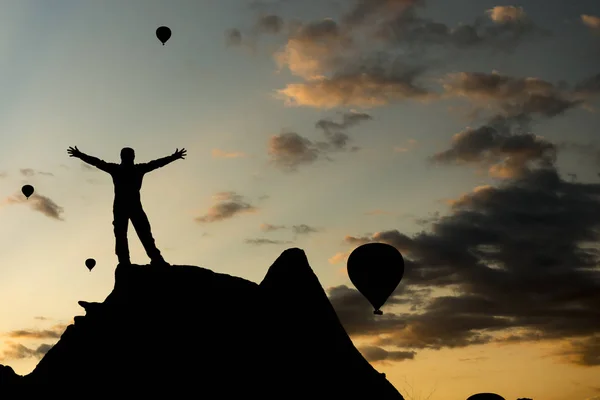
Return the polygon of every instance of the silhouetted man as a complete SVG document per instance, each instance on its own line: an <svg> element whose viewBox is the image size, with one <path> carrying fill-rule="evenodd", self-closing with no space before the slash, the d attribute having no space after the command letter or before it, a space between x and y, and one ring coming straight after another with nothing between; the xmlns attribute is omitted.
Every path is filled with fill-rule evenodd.
<svg viewBox="0 0 600 400"><path fill-rule="evenodd" d="M130 219L153 265L161 264L168 265L157 248L151 232L150 224L141 204L140 191L144 174L166 165L178 159L185 159L186 149L176 150L172 155L145 163L134 164L135 153L132 148L123 148L120 153L121 159L121 164L109 163L97 158L83 153L75 146L68 149L70 156L75 157L110 174L114 184L114 194L113 212L114 218L113 223L116 242L115 251L120 264L130 264L130 258L127 237L128 223Z"/></svg>

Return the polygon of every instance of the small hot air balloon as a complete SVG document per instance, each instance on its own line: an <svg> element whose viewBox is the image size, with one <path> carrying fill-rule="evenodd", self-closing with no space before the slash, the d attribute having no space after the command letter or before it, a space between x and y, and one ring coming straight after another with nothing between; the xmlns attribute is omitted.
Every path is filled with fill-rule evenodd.
<svg viewBox="0 0 600 400"><path fill-rule="evenodd" d="M94 259L90 258L86 260L85 263L87 267L90 271L91 273L91 271L94 267L96 265L96 261Z"/></svg>
<svg viewBox="0 0 600 400"><path fill-rule="evenodd" d="M470 396L467 400L505 400L502 396L492 393L481 393Z"/></svg>
<svg viewBox="0 0 600 400"><path fill-rule="evenodd" d="M380 309L399 284L404 274L404 261L402 256L396 248L390 245L383 243L367 243L356 248L350 255L347 262L347 269L349 277L351 281L359 292L364 295L375 309L373 314L380 315L384 314Z"/></svg>
<svg viewBox="0 0 600 400"><path fill-rule="evenodd" d="M27 199L33 194L34 190L33 186L29 185L24 185L22 188L22 192L27 198Z"/></svg>
<svg viewBox="0 0 600 400"><path fill-rule="evenodd" d="M160 40L163 45L169 40L171 36L171 29L165 26L160 26L162 27L157 28L156 33L157 38Z"/></svg>

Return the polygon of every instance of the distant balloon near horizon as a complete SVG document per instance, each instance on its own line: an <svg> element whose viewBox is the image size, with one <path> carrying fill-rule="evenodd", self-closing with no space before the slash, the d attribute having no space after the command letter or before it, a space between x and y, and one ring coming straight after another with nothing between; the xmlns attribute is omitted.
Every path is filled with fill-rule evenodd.
<svg viewBox="0 0 600 400"><path fill-rule="evenodd" d="M480 393L471 396L466 400L505 400L503 397L497 394L491 393Z"/></svg>
<svg viewBox="0 0 600 400"><path fill-rule="evenodd" d="M27 199L33 194L34 190L33 186L29 185L24 185L21 190L24 195L25 195Z"/></svg>
<svg viewBox="0 0 600 400"><path fill-rule="evenodd" d="M169 40L171 36L171 29L165 26L160 26L162 27L157 28L156 33L157 38L160 40L163 46Z"/></svg>
<svg viewBox="0 0 600 400"><path fill-rule="evenodd" d="M94 267L96 265L96 261L94 259L90 258L85 261L85 264L89 270L91 273L91 271Z"/></svg>
<svg viewBox="0 0 600 400"><path fill-rule="evenodd" d="M383 243L376 242L364 244L356 248L350 255L347 262L347 267L349 278L358 291L368 300L375 309L374 314L379 315L384 314L380 309L394 291L402 279L404 272L404 260L400 252L393 246Z"/></svg>

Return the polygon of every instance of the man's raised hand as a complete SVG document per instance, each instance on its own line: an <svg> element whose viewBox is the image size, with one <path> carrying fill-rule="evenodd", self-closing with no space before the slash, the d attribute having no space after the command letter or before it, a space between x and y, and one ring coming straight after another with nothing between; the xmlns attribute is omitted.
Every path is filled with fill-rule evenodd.
<svg viewBox="0 0 600 400"><path fill-rule="evenodd" d="M81 158L80 157L82 153L82 152L78 150L77 146L73 147L69 147L67 151L71 157Z"/></svg>
<svg viewBox="0 0 600 400"><path fill-rule="evenodd" d="M186 155L187 150L184 148L180 149L182 150L176 149L176 150L173 154L173 155L175 158L176 159L184 159Z"/></svg>

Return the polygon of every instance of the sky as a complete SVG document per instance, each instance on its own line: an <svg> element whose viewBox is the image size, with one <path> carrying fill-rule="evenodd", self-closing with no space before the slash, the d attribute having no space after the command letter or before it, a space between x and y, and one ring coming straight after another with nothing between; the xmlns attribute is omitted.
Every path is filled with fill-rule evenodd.
<svg viewBox="0 0 600 400"><path fill-rule="evenodd" d="M479 392L496 392L507 399L600 400L600 252L597 243L600 230L600 4L596 1L387 0L159 1L1 1L0 28L0 270L0 361L27 375L76 315L84 315L76 301L102 302L113 288L116 264L112 226L112 184L110 176L67 155L69 145L109 162L118 162L121 147L134 147L137 162L147 162L186 147L187 157L146 175L141 197L157 244L170 264L199 266L259 283L283 249L301 247L359 351L408 399L460 400ZM353 249L372 240L392 244L405 256L405 276L378 316L348 278L345 261ZM130 226L131 262L145 265L149 260ZM173 36L163 47L156 37L156 27L170 26ZM23 184L32 184L36 192L28 200L19 192ZM88 257L98 261L91 273L84 265Z"/></svg>

